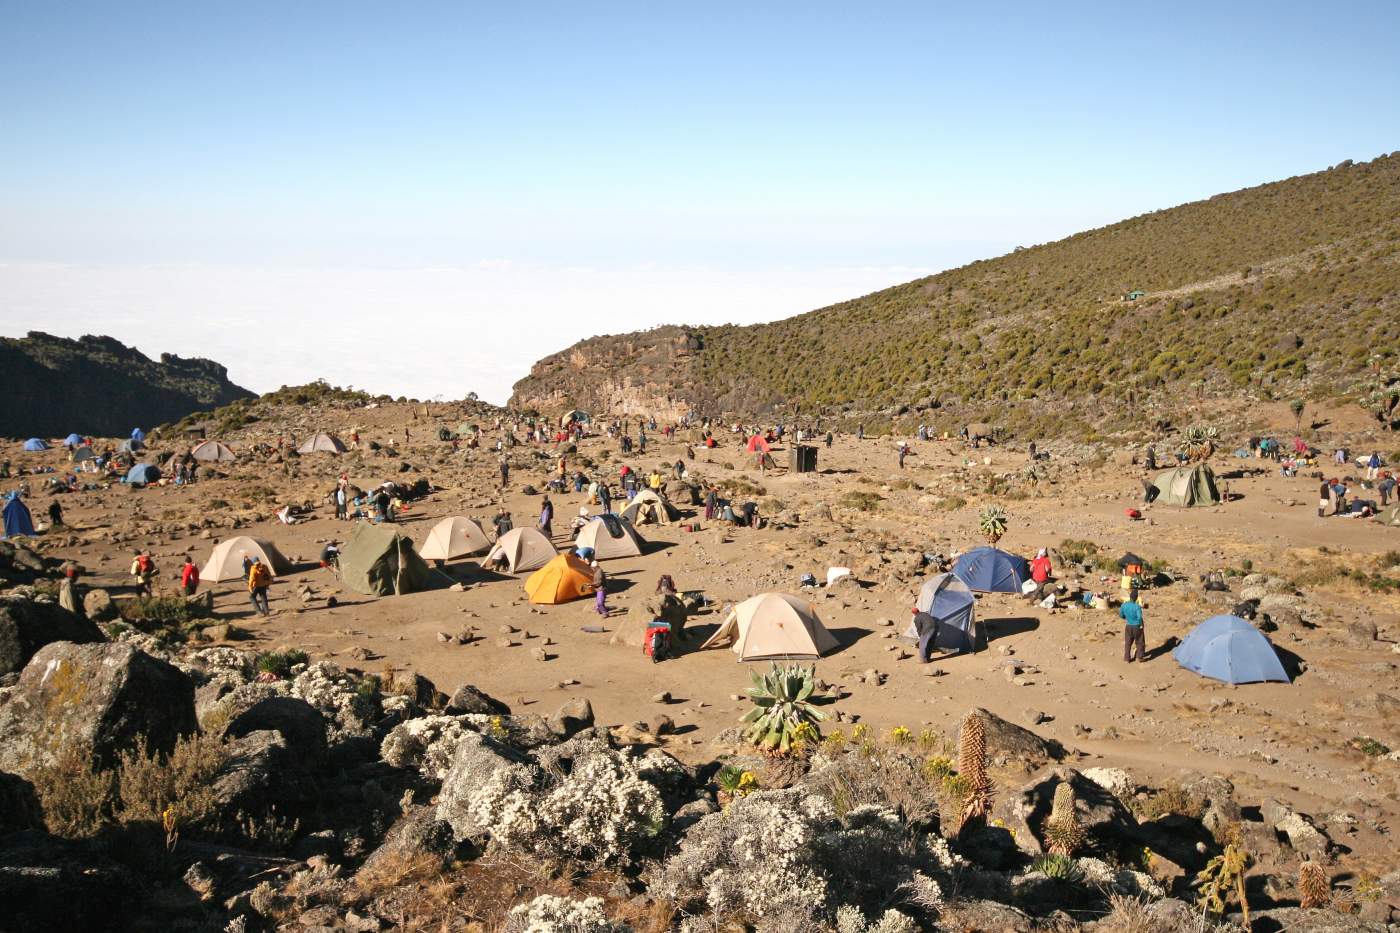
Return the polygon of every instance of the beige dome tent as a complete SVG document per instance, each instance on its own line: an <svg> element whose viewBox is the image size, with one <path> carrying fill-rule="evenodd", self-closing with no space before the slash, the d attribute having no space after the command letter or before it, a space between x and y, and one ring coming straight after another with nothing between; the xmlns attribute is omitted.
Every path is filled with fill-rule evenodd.
<svg viewBox="0 0 1400 933"><path fill-rule="evenodd" d="M470 518L454 516L443 519L431 529L419 550L420 557L430 560L448 560L488 550L492 547L489 539L478 523Z"/></svg>
<svg viewBox="0 0 1400 933"><path fill-rule="evenodd" d="M489 563L501 556L505 557L510 572L519 572L537 569L549 562L557 553L553 544L539 530L532 528L515 528L500 537L491 549L485 560Z"/></svg>
<svg viewBox="0 0 1400 933"><path fill-rule="evenodd" d="M667 525L676 520L678 514L670 502L651 489L644 489L638 493L621 513L622 517L635 526L650 523Z"/></svg>
<svg viewBox="0 0 1400 933"><path fill-rule="evenodd" d="M236 456L232 449L217 440L207 440L192 447L190 453L196 460L208 462L219 461L236 461Z"/></svg>
<svg viewBox="0 0 1400 933"><path fill-rule="evenodd" d="M719 628L700 648L709 648L730 645L741 661L776 659L814 659L839 647L836 639L824 626L811 605L798 597L782 593L765 593L747 599L734 607Z"/></svg>
<svg viewBox="0 0 1400 933"><path fill-rule="evenodd" d="M646 543L627 520L610 513L595 518L580 530L575 543L578 549L592 548L594 560L602 560L638 556L642 554Z"/></svg>
<svg viewBox="0 0 1400 933"><path fill-rule="evenodd" d="M243 559L257 557L275 574L287 572L290 565L274 545L267 541L245 536L239 536L223 541L215 546L208 561L200 572L201 582L218 582L244 578Z"/></svg>
<svg viewBox="0 0 1400 933"><path fill-rule="evenodd" d="M340 454L346 452L347 448L341 440L333 435L325 433L317 433L297 447L297 453L304 454L319 452L328 452L334 454Z"/></svg>

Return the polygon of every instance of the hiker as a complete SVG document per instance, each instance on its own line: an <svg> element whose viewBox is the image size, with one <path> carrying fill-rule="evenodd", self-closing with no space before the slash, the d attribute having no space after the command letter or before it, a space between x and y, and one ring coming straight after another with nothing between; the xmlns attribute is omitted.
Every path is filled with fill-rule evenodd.
<svg viewBox="0 0 1400 933"><path fill-rule="evenodd" d="M547 494L543 500L540 514L538 522L538 529L548 538L553 538L552 525L552 521L554 514L554 509L553 504Z"/></svg>
<svg viewBox="0 0 1400 933"><path fill-rule="evenodd" d="M612 509L612 500L610 486L606 481L600 481L598 485L598 498L601 508L603 514L611 513Z"/></svg>
<svg viewBox="0 0 1400 933"><path fill-rule="evenodd" d="M831 431L827 431L824 438L825 447L829 449L832 447L833 441L833 434Z"/></svg>
<svg viewBox="0 0 1400 933"><path fill-rule="evenodd" d="M271 614L268 599L268 590L272 581L272 575L268 567L262 562L260 557L254 556L251 561L248 577L248 586L250 594L250 601L257 612L265 616Z"/></svg>
<svg viewBox="0 0 1400 933"><path fill-rule="evenodd" d="M493 520L493 525L495 529L497 541L506 533L513 529L513 521L510 512L502 507L498 511Z"/></svg>
<svg viewBox="0 0 1400 933"><path fill-rule="evenodd" d="M154 579L159 572L149 552L144 550L137 552L131 566L130 573L136 580L136 586L138 594L149 597L154 595Z"/></svg>
<svg viewBox="0 0 1400 933"><path fill-rule="evenodd" d="M200 583L199 572L191 557L187 555L181 569L181 590L186 597L193 596L197 590Z"/></svg>
<svg viewBox="0 0 1400 933"><path fill-rule="evenodd" d="M339 570L339 549L337 541L331 540L326 543L322 549L320 559L321 565L323 568Z"/></svg>
<svg viewBox="0 0 1400 933"><path fill-rule="evenodd" d="M1052 564L1046 548L1042 547L1038 551L1035 557L1030 564L1032 580L1043 588L1052 575Z"/></svg>
<svg viewBox="0 0 1400 933"><path fill-rule="evenodd" d="M675 479L679 481L684 479L686 468L684 462L681 460L677 460L673 466L673 472Z"/></svg>
<svg viewBox="0 0 1400 933"><path fill-rule="evenodd" d="M1381 464L1381 460L1377 451L1373 451L1368 460L1366 466L1367 466L1366 479L1373 480L1377 478Z"/></svg>
<svg viewBox="0 0 1400 933"><path fill-rule="evenodd" d="M1331 489L1336 497L1336 514L1341 515L1346 511L1346 497L1349 491L1348 487L1341 482L1339 478L1334 477L1331 481Z"/></svg>
<svg viewBox="0 0 1400 933"><path fill-rule="evenodd" d="M1157 469L1156 452L1154 446L1150 445L1146 448L1145 455L1145 469L1149 471L1154 471Z"/></svg>
<svg viewBox="0 0 1400 933"><path fill-rule="evenodd" d="M932 653L935 648L937 625L936 620L928 613L921 611L916 606L911 608L913 616L912 624L918 639L918 662L925 664L930 663Z"/></svg>
<svg viewBox="0 0 1400 933"><path fill-rule="evenodd" d="M898 447L898 453L897 457L899 469L903 470L904 468L905 459L910 451L909 445L905 442L901 441Z"/></svg>
<svg viewBox="0 0 1400 933"><path fill-rule="evenodd" d="M657 470L653 469L648 478L648 487L652 490L659 493L663 484L663 478L661 473Z"/></svg>
<svg viewBox="0 0 1400 933"><path fill-rule="evenodd" d="M335 507L335 517L340 520L347 520L347 492L346 488L343 484L339 484L333 494L333 499Z"/></svg>
<svg viewBox="0 0 1400 933"><path fill-rule="evenodd" d="M75 564L69 563L64 567L64 577L60 584L58 596L58 603L60 607L66 609L80 617L85 617L85 609L83 600L77 586L79 571Z"/></svg>
<svg viewBox="0 0 1400 933"><path fill-rule="evenodd" d="M704 502L705 512L705 520L710 521L715 519L718 508L718 492L715 486L710 485L707 490Z"/></svg>
<svg viewBox="0 0 1400 933"><path fill-rule="evenodd" d="M1318 511L1317 513L1319 518L1324 517L1327 509L1330 503L1330 497L1332 490L1332 484L1325 479L1321 482L1319 492Z"/></svg>
<svg viewBox="0 0 1400 933"><path fill-rule="evenodd" d="M388 522L392 521L390 510L390 496L382 485L375 493L372 499L372 504L375 511L375 522Z"/></svg>
<svg viewBox="0 0 1400 933"><path fill-rule="evenodd" d="M747 501L741 506L742 524L752 529L758 527L758 506L755 502Z"/></svg>
<svg viewBox="0 0 1400 933"><path fill-rule="evenodd" d="M576 539L581 530L591 521L590 513L587 507L580 507L578 514L571 522L570 527L570 535L571 539Z"/></svg>
<svg viewBox="0 0 1400 933"><path fill-rule="evenodd" d="M858 424L857 439L863 441L865 436L865 431L863 423L859 425Z"/></svg>
<svg viewBox="0 0 1400 933"><path fill-rule="evenodd" d="M1381 504L1383 508L1388 505L1390 497L1396 488L1397 482L1394 476L1387 470L1382 475L1376 487L1381 499Z"/></svg>
<svg viewBox="0 0 1400 933"><path fill-rule="evenodd" d="M670 574L663 574L659 576L656 588L656 593L660 595L676 595L678 591Z"/></svg>
<svg viewBox="0 0 1400 933"><path fill-rule="evenodd" d="M1128 598L1120 608L1120 615L1124 621L1124 661L1128 663L1145 660L1145 644L1144 621L1138 591L1135 587L1129 593Z"/></svg>
<svg viewBox="0 0 1400 933"><path fill-rule="evenodd" d="M55 527L63 526L63 510L60 501L55 497L50 503L47 510L51 525Z"/></svg>
<svg viewBox="0 0 1400 933"><path fill-rule="evenodd" d="M1027 447L1029 459L1033 461L1037 458L1037 443L1033 440L1028 443Z"/></svg>
<svg viewBox="0 0 1400 933"><path fill-rule="evenodd" d="M499 465L500 479L500 487L503 491L508 484L510 468L507 459L503 456L500 461Z"/></svg>
<svg viewBox="0 0 1400 933"><path fill-rule="evenodd" d="M574 493L581 493L588 484L588 477L581 471L574 473L573 482Z"/></svg>
<svg viewBox="0 0 1400 933"><path fill-rule="evenodd" d="M598 562L594 560L592 564L593 571L592 584L595 590L595 609L598 614L605 617L609 616L609 610L606 604L606 589L607 585L606 576Z"/></svg>

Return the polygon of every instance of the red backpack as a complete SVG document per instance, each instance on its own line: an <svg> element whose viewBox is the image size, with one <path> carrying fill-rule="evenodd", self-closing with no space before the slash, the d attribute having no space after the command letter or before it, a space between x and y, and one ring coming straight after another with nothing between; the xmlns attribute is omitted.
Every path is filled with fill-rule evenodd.
<svg viewBox="0 0 1400 933"><path fill-rule="evenodd" d="M669 656L671 636L671 628L670 624L660 620L653 620L646 629L644 637L643 653L655 663L665 659Z"/></svg>

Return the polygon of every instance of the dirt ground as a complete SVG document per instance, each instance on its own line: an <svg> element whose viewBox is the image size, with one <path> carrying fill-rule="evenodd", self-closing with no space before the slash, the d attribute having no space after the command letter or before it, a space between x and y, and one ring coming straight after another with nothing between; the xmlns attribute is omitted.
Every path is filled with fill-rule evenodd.
<svg viewBox="0 0 1400 933"><path fill-rule="evenodd" d="M1051 454L1044 480L1009 497L982 492L994 474L1020 474L1029 462L1024 451L993 447L969 453L953 442L916 442L906 470L897 467L893 440L838 437L813 474L759 473L741 456L736 435L727 450L698 450L689 468L710 480L744 478L763 487L766 516L797 515L793 528L721 529L642 526L652 550L641 558L608 561L613 616L600 621L590 600L554 607L529 607L520 578L372 599L342 589L330 571L310 567L277 580L269 620L255 618L240 583L214 584L216 612L251 633L251 647L293 646L371 673L390 667L415 669L447 692L471 682L522 712L551 712L571 696L587 696L601 724L623 726L666 712L678 729L660 742L684 760L713 758L716 737L736 724L751 669L728 650L699 651L693 637L676 658L657 664L585 626L615 630L668 572L682 590L703 592L714 608L690 622L691 632L712 632L726 606L761 591L782 590L809 598L842 647L817 662L819 676L842 691L840 728L933 728L951 735L968 708L982 705L1083 755L1078 766L1119 766L1147 785L1192 773L1222 773L1236 783L1242 800L1278 797L1324 821L1358 866L1393 861L1387 836L1400 817L1400 761L1369 757L1348 744L1363 735L1400 748L1400 723L1383 715L1386 694L1400 697L1400 595L1374 593L1341 576L1303 589L1305 626L1273 632L1274 643L1301 658L1303 670L1294 683L1226 686L1179 668L1168 647L1207 616L1228 611L1238 595L1206 597L1198 577L1210 569L1245 567L1293 579L1330 561L1361 569L1400 545L1400 530L1365 521L1315 516L1315 479L1230 473L1266 464L1216 455L1234 500L1215 508L1146 507L1143 522L1124 515L1142 497L1138 469L1109 458L1101 464L1072 445L1042 444ZM186 524L235 513L250 484L270 487L279 496L329 490L342 467L363 487L394 477L402 459L443 489L413 506L401 529L419 543L439 517L465 513L486 525L499 503L511 509L518 525L533 525L540 499L518 491L529 481L541 487L553 458L514 471L509 495L497 499L495 453L449 456L420 419L412 442L391 459L319 454L299 459L291 477L278 465L239 466L234 478L143 490L116 488L64 497L74 544L49 550L84 564L89 584L123 592L133 549L151 547L170 587L186 552L202 565L219 536L244 533L273 541L288 557L315 560L322 542L349 536L324 504L308 522L290 528L267 518L235 531L214 527L206 540ZM988 629L988 651L923 664L893 635L903 630L921 580L912 558L979 546L977 510L992 501L1006 505L1011 527L999 546L1026 556L1067 539L1090 540L1111 558L1127 550L1164 562L1178 582L1146 593L1148 663L1125 665L1117 613L1074 608L1048 611L1006 594L979 597L977 613ZM385 439L411 421L407 405L353 414L362 436ZM802 591L798 579L808 571L821 580L830 566L853 566L860 585ZM653 440L646 454L625 458L641 471L683 457L683 446ZM555 494L557 545L585 496ZM617 475L616 444L590 437L579 447L582 458L614 452L598 469ZM301 581L341 602L304 609L295 592ZM841 504L852 491L879 495L871 512ZM465 646L438 639L469 627L484 636ZM1380 640L1360 641L1349 626L1373 620ZM61 452L14 456L15 463L64 462ZM503 624L524 630L513 648L497 645ZM474 581L474 561L449 564L453 578ZM1084 584L1115 593L1118 579L1095 573ZM31 501L38 519L49 498L38 494ZM530 448L515 448L518 464L532 456ZM531 652L548 641L546 662Z"/></svg>

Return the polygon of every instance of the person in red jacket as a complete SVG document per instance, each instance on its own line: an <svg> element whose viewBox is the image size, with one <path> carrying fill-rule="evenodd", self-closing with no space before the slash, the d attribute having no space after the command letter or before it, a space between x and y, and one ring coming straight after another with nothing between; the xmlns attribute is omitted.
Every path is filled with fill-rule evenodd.
<svg viewBox="0 0 1400 933"><path fill-rule="evenodd" d="M1041 548L1031 563L1031 575L1034 582L1043 586L1050 578L1052 574L1052 568L1051 561L1045 548Z"/></svg>
<svg viewBox="0 0 1400 933"><path fill-rule="evenodd" d="M191 557L187 556L181 569L181 585L184 595L191 596L197 591L199 584L199 572Z"/></svg>

